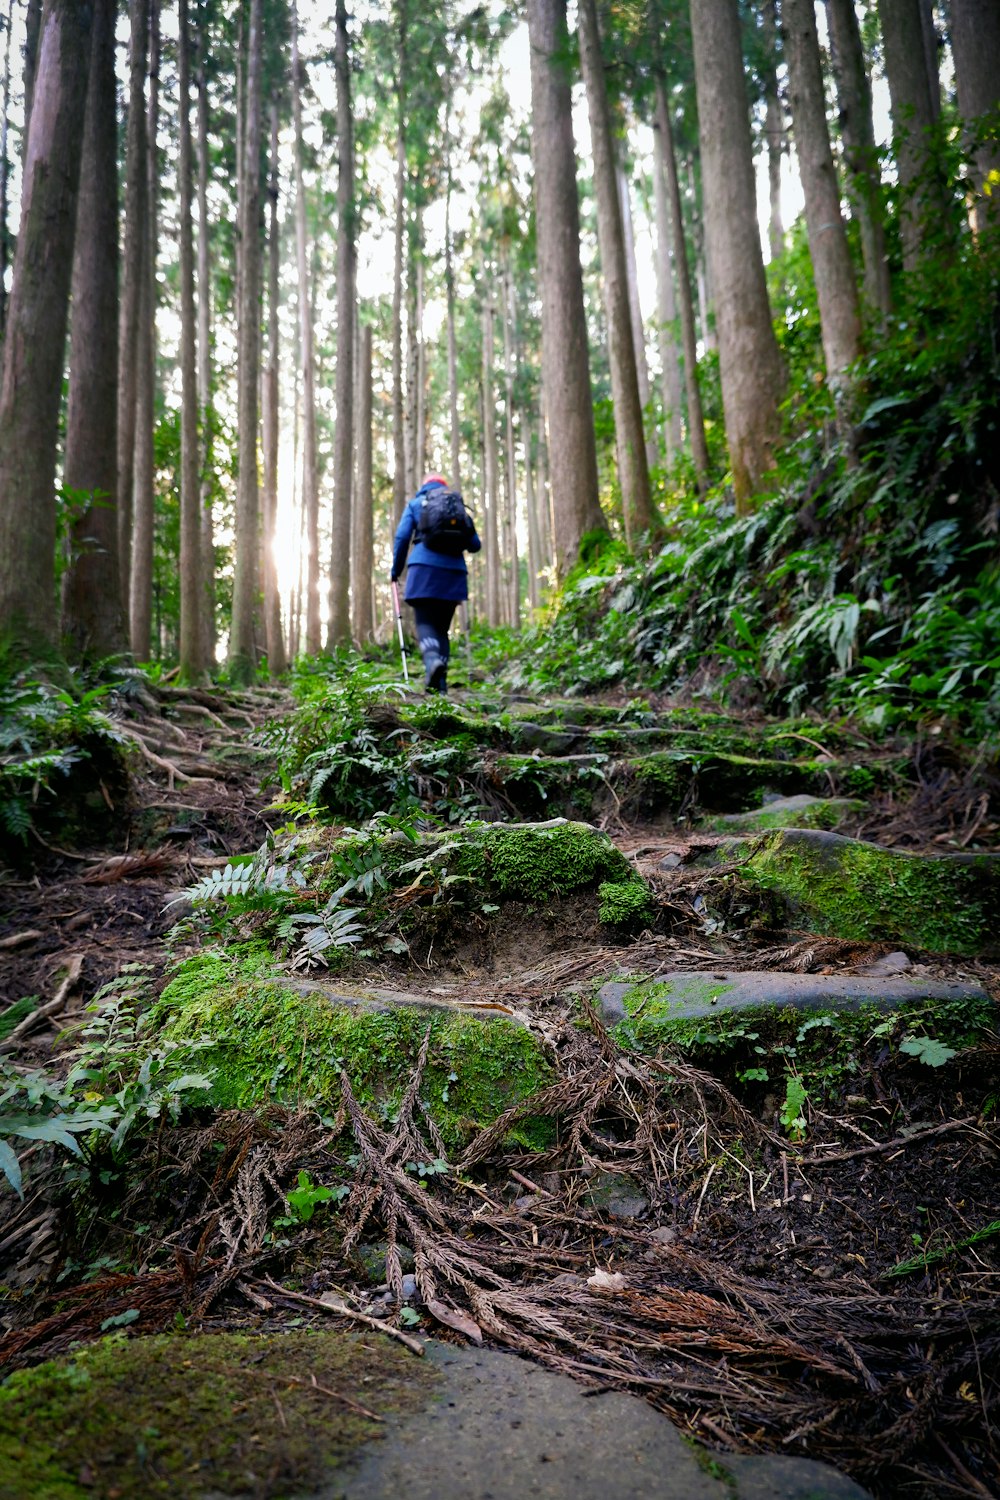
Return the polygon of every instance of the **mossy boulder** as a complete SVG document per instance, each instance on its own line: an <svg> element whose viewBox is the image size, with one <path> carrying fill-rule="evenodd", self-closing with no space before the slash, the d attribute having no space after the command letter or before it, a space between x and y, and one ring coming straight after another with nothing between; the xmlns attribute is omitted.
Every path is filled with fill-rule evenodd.
<svg viewBox="0 0 1000 1500"><path fill-rule="evenodd" d="M833 1088L863 1077L888 1055L911 1066L937 1066L982 1043L996 1027L996 1005L978 986L941 984L920 979L701 971L676 973L663 978L608 981L597 994L599 1012L622 1048L649 1056L670 1047L733 1084L773 1084L795 1071L812 1084Z"/></svg>
<svg viewBox="0 0 1000 1500"><path fill-rule="evenodd" d="M439 1378L433 1366L379 1335L328 1331L301 1331L260 1337L240 1334L170 1335L128 1340L116 1336L62 1359L11 1375L0 1387L0 1500L84 1500L113 1496L196 1500L207 1497L312 1493L339 1464L381 1432L380 1424L362 1414L358 1403L379 1414L416 1412L429 1401ZM344 1394L345 1402L317 1395L308 1382L313 1375L320 1389Z"/></svg>
<svg viewBox="0 0 1000 1500"><path fill-rule="evenodd" d="M745 891L765 894L775 901L784 926L852 940L889 941L934 952L989 956L1000 952L1000 854L964 854L926 856L887 848L822 831L784 830L763 835L744 849L741 870L730 878Z"/></svg>
<svg viewBox="0 0 1000 1500"><path fill-rule="evenodd" d="M792 796L775 798L760 807L741 813L718 815L705 819L702 826L711 831L745 834L787 828L807 828L834 831L848 819L865 811L866 804L858 798L823 798L802 793Z"/></svg>
<svg viewBox="0 0 1000 1500"><path fill-rule="evenodd" d="M457 1147L509 1107L552 1081L552 1068L543 1044L523 1023L504 1015L489 1017L435 1001L311 981L215 953L185 960L159 1001L160 1026L166 1040L204 1036L211 1044L200 1057L200 1067L213 1075L212 1104L222 1108L254 1106L274 1101L298 1105L307 1103L332 1115L340 1099L342 1071L362 1104L392 1116L409 1082L428 1028L432 1037L420 1095L449 1146ZM521 1125L519 1138L527 1147L540 1143L547 1130L541 1121Z"/></svg>

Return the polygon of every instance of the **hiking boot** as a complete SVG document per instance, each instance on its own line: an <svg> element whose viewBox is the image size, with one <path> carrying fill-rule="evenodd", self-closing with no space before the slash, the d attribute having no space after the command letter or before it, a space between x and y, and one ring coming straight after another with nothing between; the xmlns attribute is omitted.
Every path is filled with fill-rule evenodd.
<svg viewBox="0 0 1000 1500"><path fill-rule="evenodd" d="M428 654L425 658L426 690L432 693L446 691L446 681L447 663L439 656Z"/></svg>

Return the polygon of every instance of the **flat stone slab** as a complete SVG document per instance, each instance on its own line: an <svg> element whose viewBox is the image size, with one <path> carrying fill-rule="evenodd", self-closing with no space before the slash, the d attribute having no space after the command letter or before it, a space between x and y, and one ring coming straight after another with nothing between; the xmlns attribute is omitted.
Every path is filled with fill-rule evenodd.
<svg viewBox="0 0 1000 1500"><path fill-rule="evenodd" d="M699 1019L726 1011L766 1007L808 1010L854 1010L870 1004L886 1012L903 1005L927 1001L989 1000L983 988L972 984L948 984L916 978L872 974L846 975L819 975L764 971L698 971L672 972L653 981L607 982L598 993L598 1009L605 1024L611 1026L638 1014L642 1001L627 1009L624 997L646 985L655 1001L655 1014L645 1018L669 1024L672 1020Z"/></svg>
<svg viewBox="0 0 1000 1500"><path fill-rule="evenodd" d="M386 1500L387 1496L405 1496L407 1500L766 1500L865 1500L868 1492L839 1472L817 1462L791 1457L711 1455L688 1444L670 1421L639 1398L615 1391L592 1396L570 1379L501 1351L458 1348L430 1341L425 1353L442 1375L436 1394L419 1414L388 1421L385 1439L369 1444L308 1500Z"/></svg>
<svg viewBox="0 0 1000 1500"><path fill-rule="evenodd" d="M705 825L716 831L740 833L788 828L813 828L832 829L851 815L864 810L866 803L854 798L822 798L803 793L791 796L772 798L759 808L740 813L719 815L707 820Z"/></svg>
<svg viewBox="0 0 1000 1500"><path fill-rule="evenodd" d="M283 988L302 995L320 995L326 998L331 1006L342 1006L355 1011L386 1013L396 1010L414 1010L426 1013L429 1018L441 1013L459 1014L486 1021L502 1018L526 1025L527 1019L513 1008L500 1003L484 1005L472 998L452 993L418 994L387 988L353 989L330 980L315 980L295 977L281 980Z"/></svg>

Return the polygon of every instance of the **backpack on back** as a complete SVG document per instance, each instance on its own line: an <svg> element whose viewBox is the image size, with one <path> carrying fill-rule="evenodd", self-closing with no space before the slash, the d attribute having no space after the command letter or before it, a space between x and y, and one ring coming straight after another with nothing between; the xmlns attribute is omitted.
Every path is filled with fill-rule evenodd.
<svg viewBox="0 0 1000 1500"><path fill-rule="evenodd" d="M460 556L470 545L475 535L474 525L465 507L462 495L457 491L438 486L422 497L417 539L433 551L452 556Z"/></svg>

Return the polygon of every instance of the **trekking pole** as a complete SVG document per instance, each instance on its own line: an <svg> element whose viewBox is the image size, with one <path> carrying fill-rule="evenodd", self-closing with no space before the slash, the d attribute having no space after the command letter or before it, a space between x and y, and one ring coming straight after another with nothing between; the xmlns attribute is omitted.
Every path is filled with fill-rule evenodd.
<svg viewBox="0 0 1000 1500"><path fill-rule="evenodd" d="M404 681L408 685L409 677L402 622L398 586L397 582L393 579L392 587L401 653Z"/></svg>

